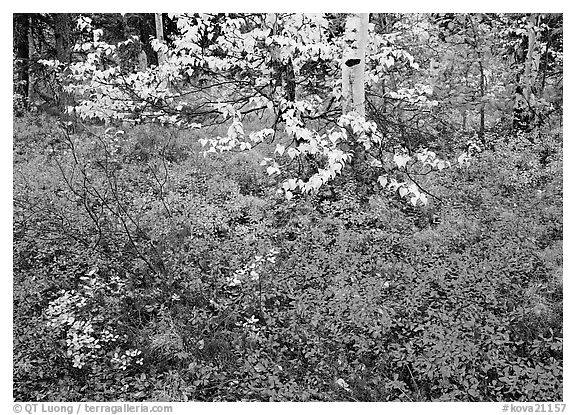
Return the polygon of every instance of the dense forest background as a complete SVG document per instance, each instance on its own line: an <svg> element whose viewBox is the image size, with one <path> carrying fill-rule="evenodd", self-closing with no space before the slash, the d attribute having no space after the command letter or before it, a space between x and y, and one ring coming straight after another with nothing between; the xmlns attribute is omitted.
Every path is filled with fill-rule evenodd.
<svg viewBox="0 0 576 415"><path fill-rule="evenodd" d="M34 14L13 14L13 112L14 399L20 401L210 400L483 401L554 401L563 399L562 232L563 15L559 14L369 14L361 59L347 58L351 20L344 14ZM362 105L348 112L346 81L349 72L362 77Z"/></svg>

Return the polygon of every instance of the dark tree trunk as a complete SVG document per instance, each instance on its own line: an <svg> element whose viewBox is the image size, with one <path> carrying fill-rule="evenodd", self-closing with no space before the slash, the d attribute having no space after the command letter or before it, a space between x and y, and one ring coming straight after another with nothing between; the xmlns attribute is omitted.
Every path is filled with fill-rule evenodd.
<svg viewBox="0 0 576 415"><path fill-rule="evenodd" d="M124 14L120 14L119 20L118 22L120 35L122 40L127 40L128 38L128 31L126 15Z"/></svg>
<svg viewBox="0 0 576 415"><path fill-rule="evenodd" d="M480 125L478 135L480 139L484 142L485 124L485 104L484 100L485 92L485 78L483 62L479 56L480 83L480 94L482 102L480 106Z"/></svg>
<svg viewBox="0 0 576 415"><path fill-rule="evenodd" d="M72 45L71 39L72 17L70 14L64 13L53 14L54 32L56 52L56 57L58 61L66 65L70 64L71 60L71 55ZM58 99L58 105L61 110L65 111L68 106L72 105L72 97L64 89L66 85L65 81L60 87Z"/></svg>
<svg viewBox="0 0 576 415"><path fill-rule="evenodd" d="M16 56L15 66L17 74L17 82L14 92L20 95L26 99L28 96L29 70L29 16L26 14L14 14L13 22L15 58Z"/></svg>
<svg viewBox="0 0 576 415"><path fill-rule="evenodd" d="M284 76L286 84L286 99L289 101L294 102L296 98L296 81L294 69L293 64L290 58L284 66Z"/></svg>
<svg viewBox="0 0 576 415"><path fill-rule="evenodd" d="M71 54L71 34L72 18L70 14L64 13L58 13L53 15L54 21L54 30L56 50L56 56L59 61L66 64L70 64Z"/></svg>
<svg viewBox="0 0 576 415"><path fill-rule="evenodd" d="M157 65L158 63L157 56L156 52L152 48L150 40L155 34L155 19L154 14L146 13L148 14L140 14L139 24L140 40L143 45L143 49L146 54L147 60L147 65Z"/></svg>

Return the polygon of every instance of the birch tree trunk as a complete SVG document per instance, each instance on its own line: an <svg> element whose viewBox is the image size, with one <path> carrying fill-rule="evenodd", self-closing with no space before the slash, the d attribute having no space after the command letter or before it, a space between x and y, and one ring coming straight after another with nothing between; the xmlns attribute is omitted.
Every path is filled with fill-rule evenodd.
<svg viewBox="0 0 576 415"><path fill-rule="evenodd" d="M138 55L138 71L141 72L145 72L147 69L148 65L147 56L144 50L145 49L141 49Z"/></svg>
<svg viewBox="0 0 576 415"><path fill-rule="evenodd" d="M159 42L164 43L164 31L163 27L162 14L160 13L156 13L155 16L156 38L157 38ZM157 53L158 59L158 64L161 65L163 64L165 60L165 56L163 51L161 50L160 49Z"/></svg>
<svg viewBox="0 0 576 415"><path fill-rule="evenodd" d="M537 21L536 14L531 14L528 19L527 29L528 44L524 61L524 72L517 87L516 96L516 100L514 112L514 124L519 127L526 128L530 123L534 116L533 106L534 98L533 89L538 72L540 55L537 46L537 35L536 31Z"/></svg>
<svg viewBox="0 0 576 415"><path fill-rule="evenodd" d="M530 98L532 91L532 85L534 57L535 39L535 15L531 13L527 30L528 30L528 46L527 53L525 61L524 84L524 96L527 102L530 103Z"/></svg>
<svg viewBox="0 0 576 415"><path fill-rule="evenodd" d="M34 92L34 81L35 83L33 65L35 61L35 56L34 35L33 31L34 25L33 19L30 15L29 19L28 32L28 68L28 91L27 95L29 104L33 104L35 99Z"/></svg>
<svg viewBox="0 0 576 415"><path fill-rule="evenodd" d="M342 63L342 111L344 115L352 112L362 117L365 117L365 58L368 34L369 13L361 14L349 14L346 20L344 40L345 44ZM353 138L352 141L352 150L354 155L351 162L352 174L359 183L364 183L365 178L366 158L366 152L363 146ZM354 137L354 132L348 129L349 136Z"/></svg>
<svg viewBox="0 0 576 415"><path fill-rule="evenodd" d="M162 17L162 13L157 13L153 16L155 16L156 38L163 45L164 43L164 31ZM168 82L163 73L162 74L163 70L160 70L159 73L161 80L159 87L161 89L165 89L169 88ZM157 52L158 61L158 65L161 66L165 62L166 58L164 51L160 48Z"/></svg>
<svg viewBox="0 0 576 415"><path fill-rule="evenodd" d="M484 142L485 120L485 104L484 100L486 92L486 80L484 68L484 60L482 46L482 40L480 37L479 28L479 23L474 16L469 15L468 17L474 37L474 42L473 47L476 57L479 69L479 82L480 104L480 124L478 134L479 138Z"/></svg>
<svg viewBox="0 0 576 415"><path fill-rule="evenodd" d="M345 47L343 55L342 68L342 103L343 115L351 112L355 112L361 116L365 116L365 91L364 86L365 64L365 54L367 45L369 14L365 13L347 15L345 30Z"/></svg>

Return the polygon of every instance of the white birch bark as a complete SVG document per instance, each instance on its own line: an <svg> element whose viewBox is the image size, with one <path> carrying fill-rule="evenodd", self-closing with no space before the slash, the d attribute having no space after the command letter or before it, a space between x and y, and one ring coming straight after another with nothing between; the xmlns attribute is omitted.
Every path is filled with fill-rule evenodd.
<svg viewBox="0 0 576 415"><path fill-rule="evenodd" d="M524 95L526 102L531 103L532 90L535 79L535 75L538 69L535 63L539 62L539 54L535 51L536 43L536 32L535 28L536 24L536 15L531 13L527 29L528 31L528 46L527 55L525 61L524 86Z"/></svg>
<svg viewBox="0 0 576 415"><path fill-rule="evenodd" d="M163 27L162 14L160 13L156 13L155 15L155 19L156 37L159 42L163 44L164 42L164 32ZM161 65L165 62L165 55L163 51L164 50L158 50L157 54L158 58L158 64Z"/></svg>
<svg viewBox="0 0 576 415"><path fill-rule="evenodd" d="M162 17L162 13L156 13L155 17L156 39L163 45L164 43L164 34ZM161 81L158 87L163 90L165 89L169 89L170 87L163 69L159 69L159 74ZM166 56L163 50L159 49L157 52L158 62L158 66L162 66L166 60Z"/></svg>
<svg viewBox="0 0 576 415"><path fill-rule="evenodd" d="M365 116L365 91L364 87L365 61L366 46L367 46L369 14L365 13L347 15L344 40L345 44L342 63L342 99L343 115L351 112L355 112L361 116Z"/></svg>
<svg viewBox="0 0 576 415"><path fill-rule="evenodd" d="M35 61L35 51L33 31L33 24L32 17L29 17L28 42L28 102L33 104L35 100L34 91L34 81L35 83L33 67L32 63Z"/></svg>
<svg viewBox="0 0 576 415"><path fill-rule="evenodd" d="M144 72L147 70L148 64L147 58L146 54L144 50L141 50L138 55L138 71L140 72Z"/></svg>

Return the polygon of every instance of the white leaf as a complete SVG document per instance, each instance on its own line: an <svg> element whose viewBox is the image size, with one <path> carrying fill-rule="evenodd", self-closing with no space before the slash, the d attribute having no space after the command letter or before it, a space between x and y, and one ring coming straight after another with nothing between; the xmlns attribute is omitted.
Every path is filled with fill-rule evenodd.
<svg viewBox="0 0 576 415"><path fill-rule="evenodd" d="M317 190L321 187L323 183L322 179L320 175L314 175L309 181L310 186L311 184L312 189Z"/></svg>
<svg viewBox="0 0 576 415"><path fill-rule="evenodd" d="M382 167L382 162L376 159L372 159L371 163L370 164L371 167Z"/></svg>
<svg viewBox="0 0 576 415"><path fill-rule="evenodd" d="M396 163L399 168L404 167L405 167L407 163L410 159L410 156L406 155L399 154L395 154L393 158L394 162Z"/></svg>
<svg viewBox="0 0 576 415"><path fill-rule="evenodd" d="M464 153L460 155L457 160L460 165L464 165L462 164L467 163L469 158L467 154L465 153Z"/></svg>
<svg viewBox="0 0 576 415"><path fill-rule="evenodd" d="M427 196L423 193L421 193L419 198L424 205L426 205L428 202Z"/></svg>
<svg viewBox="0 0 576 415"><path fill-rule="evenodd" d="M337 385L342 388L346 390L346 391L350 391L350 390L349 386L347 382L341 378L339 378L336 382Z"/></svg>
<svg viewBox="0 0 576 415"><path fill-rule="evenodd" d="M399 190L399 193L401 197L403 197L407 195L409 191L408 190L407 188L403 187L402 186Z"/></svg>
<svg viewBox="0 0 576 415"><path fill-rule="evenodd" d="M266 171L270 175L277 173L279 173L279 169L278 168L273 166L269 166Z"/></svg>
<svg viewBox="0 0 576 415"><path fill-rule="evenodd" d="M293 193L289 191L287 191L285 192L286 198L287 200L291 200L293 197Z"/></svg>
<svg viewBox="0 0 576 415"><path fill-rule="evenodd" d="M391 178L389 181L389 188L393 189L395 191L402 185L395 180L397 179Z"/></svg>
<svg viewBox="0 0 576 415"><path fill-rule="evenodd" d="M408 186L409 193L410 192L414 194L414 195L418 196L420 192L416 184L414 183L410 183Z"/></svg>
<svg viewBox="0 0 576 415"><path fill-rule="evenodd" d="M287 150L287 152L288 156L292 159L293 159L299 154L299 151L295 148L292 147Z"/></svg>
<svg viewBox="0 0 576 415"><path fill-rule="evenodd" d="M387 184L388 181L386 177L381 175L381 176L378 177L378 182L381 186L385 188Z"/></svg>
<svg viewBox="0 0 576 415"><path fill-rule="evenodd" d="M285 146L281 145L282 144L277 144L275 151L276 152L281 156L282 156L285 150Z"/></svg>

